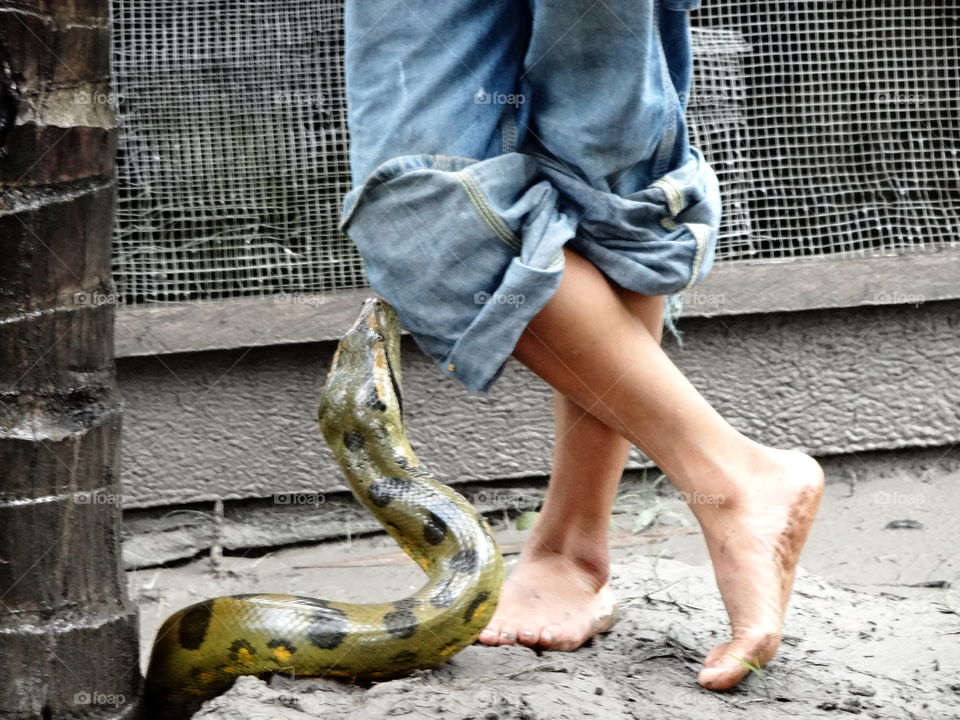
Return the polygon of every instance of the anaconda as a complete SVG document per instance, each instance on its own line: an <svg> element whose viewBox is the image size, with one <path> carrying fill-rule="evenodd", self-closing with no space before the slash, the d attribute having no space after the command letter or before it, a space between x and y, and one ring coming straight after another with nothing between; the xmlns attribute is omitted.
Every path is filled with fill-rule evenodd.
<svg viewBox="0 0 960 720"><path fill-rule="evenodd" d="M377 297L364 301L359 318L340 340L320 395L319 420L323 435L356 497L428 575L426 584L408 597L389 603L356 604L284 594L250 594L215 597L182 609L165 620L156 636L146 680L147 711L153 718L186 718L204 702L228 689L239 675L265 676L273 673L368 680L392 678L439 665L475 640L495 611L503 578L503 558L486 521L462 495L437 480L424 468L409 444L404 424L400 356L400 325L392 306Z"/></svg>

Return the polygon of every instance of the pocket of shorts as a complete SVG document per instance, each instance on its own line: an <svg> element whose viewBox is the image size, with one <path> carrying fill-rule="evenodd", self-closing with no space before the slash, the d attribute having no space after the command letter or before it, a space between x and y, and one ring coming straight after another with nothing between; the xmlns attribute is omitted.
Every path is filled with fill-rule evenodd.
<svg viewBox="0 0 960 720"><path fill-rule="evenodd" d="M701 5L701 0L662 0L664 7L671 10L680 11L687 11L699 8Z"/></svg>

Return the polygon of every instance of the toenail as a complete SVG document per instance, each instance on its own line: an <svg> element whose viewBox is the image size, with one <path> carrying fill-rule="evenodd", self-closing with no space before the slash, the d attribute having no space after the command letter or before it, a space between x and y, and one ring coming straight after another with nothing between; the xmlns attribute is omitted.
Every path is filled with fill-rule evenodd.
<svg viewBox="0 0 960 720"><path fill-rule="evenodd" d="M548 632L543 632L543 636L545 640L551 643L555 642L555 638L552 633Z"/></svg>
<svg viewBox="0 0 960 720"><path fill-rule="evenodd" d="M487 639L492 639L496 637L496 634L491 629L485 629L480 633L480 637Z"/></svg>
<svg viewBox="0 0 960 720"><path fill-rule="evenodd" d="M500 637L506 640L513 640L515 636L512 633L502 632Z"/></svg>
<svg viewBox="0 0 960 720"><path fill-rule="evenodd" d="M534 636L533 632L528 630L524 630L521 634L525 639L532 639Z"/></svg>

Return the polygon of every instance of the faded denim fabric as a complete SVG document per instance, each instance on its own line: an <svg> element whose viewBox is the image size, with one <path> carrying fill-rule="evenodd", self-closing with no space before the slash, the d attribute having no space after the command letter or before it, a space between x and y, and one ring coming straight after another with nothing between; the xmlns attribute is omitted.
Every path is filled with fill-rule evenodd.
<svg viewBox="0 0 960 720"><path fill-rule="evenodd" d="M341 226L362 255L372 288L394 306L403 325L443 371L476 392L485 393L501 373L524 328L556 291L563 271L563 246L569 244L619 286L648 295L672 295L699 282L711 269L721 208L717 178L697 148L690 146L685 116L691 73L689 12L700 0L551 0L507 1L347 0L345 62L353 189L345 196Z"/></svg>

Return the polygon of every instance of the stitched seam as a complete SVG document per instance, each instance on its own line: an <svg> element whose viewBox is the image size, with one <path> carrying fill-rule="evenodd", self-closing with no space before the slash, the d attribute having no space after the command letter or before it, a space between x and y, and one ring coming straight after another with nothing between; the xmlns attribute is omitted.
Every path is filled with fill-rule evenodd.
<svg viewBox="0 0 960 720"><path fill-rule="evenodd" d="M413 172L433 169L442 162L450 166L457 164L464 160L470 163L475 163L480 161L474 158L463 158L452 156L433 156L421 153L413 156L396 158L386 161L373 170L359 185L353 187L351 192L359 190L347 212L342 214L337 226L341 232L345 232L345 227L350 221L366 192L375 184L387 182ZM397 172L398 167L401 171Z"/></svg>
<svg viewBox="0 0 960 720"><path fill-rule="evenodd" d="M689 222L684 224L689 230L693 236L697 244L697 248L692 267L692 275L690 280L684 289L689 289L695 285L699 274L706 248L706 239L703 235L702 231L693 227Z"/></svg>
<svg viewBox="0 0 960 720"><path fill-rule="evenodd" d="M501 139L501 147L503 153L515 152L517 146L518 132L516 123L513 114L514 111L508 106L505 110L500 119Z"/></svg>
<svg viewBox="0 0 960 720"><path fill-rule="evenodd" d="M657 31L657 40L658 52L661 63L661 82L664 86L664 90L669 99L673 100L672 106L673 110L668 118L661 137L655 152L653 171L655 176L662 175L665 171L671 157L676 148L677 136L677 112L680 102L671 78L659 26L659 21L661 13L661 1L657 0L655 7L655 15L658 24Z"/></svg>
<svg viewBox="0 0 960 720"><path fill-rule="evenodd" d="M683 199L682 190L671 178L664 176L654 182L653 186L658 187L664 191L668 204L668 206L671 216L677 216L681 211L683 207Z"/></svg>
<svg viewBox="0 0 960 720"><path fill-rule="evenodd" d="M519 252L521 248L520 241L503 220L488 204L482 191L472 178L462 172L462 170L454 173L470 200L481 217L499 239L513 249Z"/></svg>

